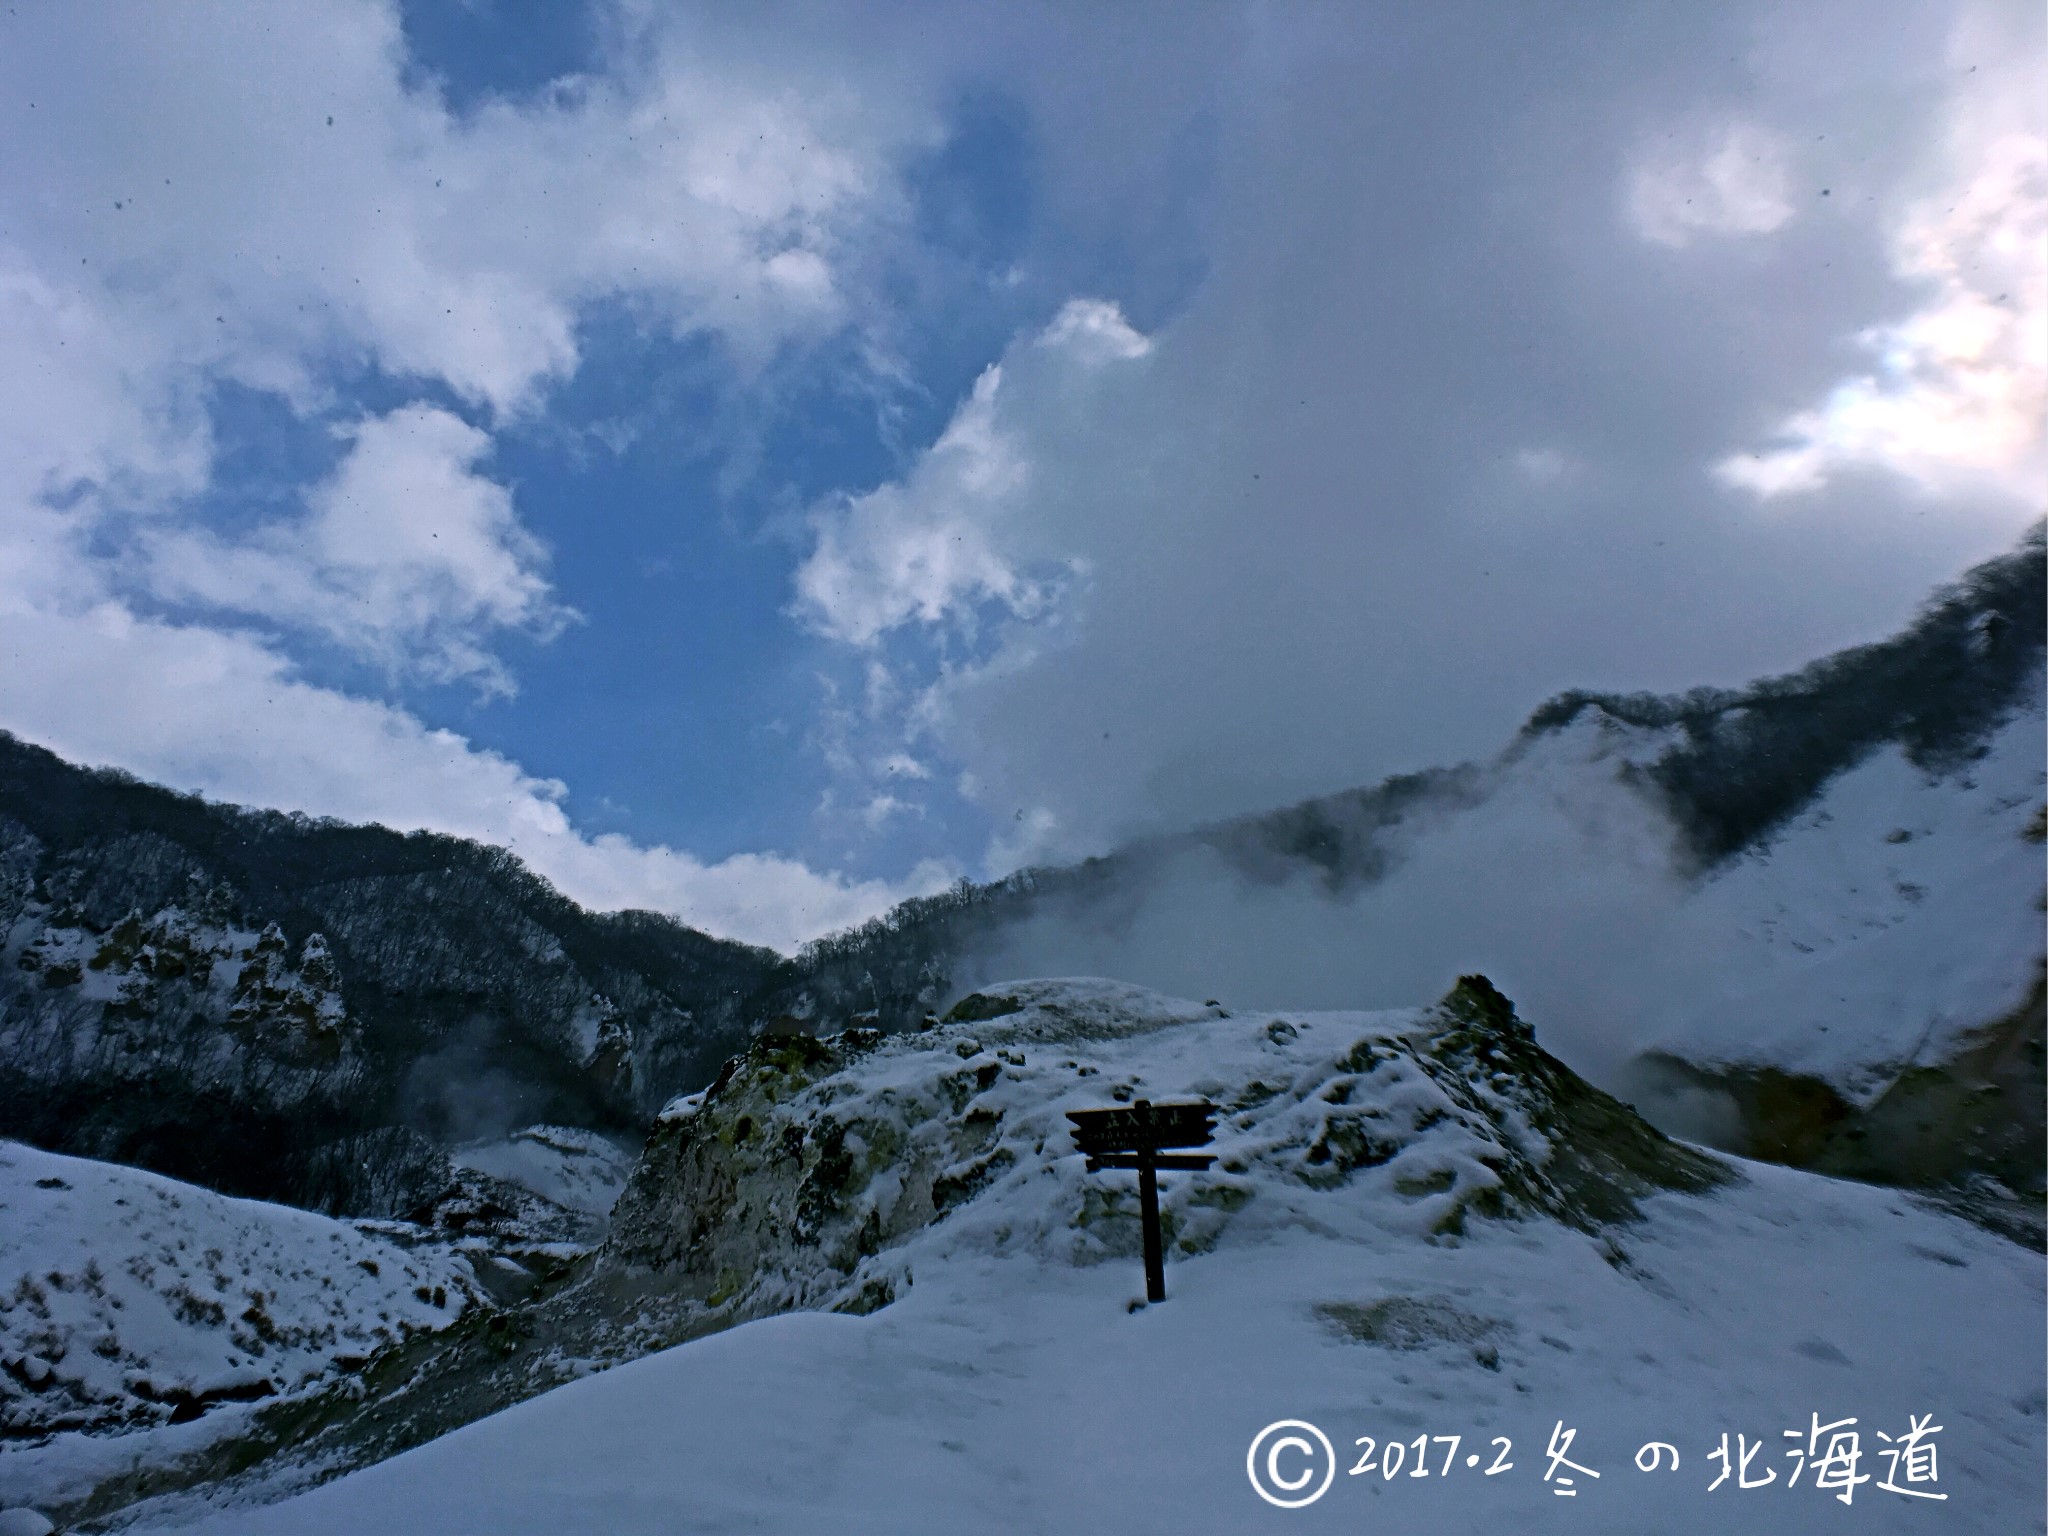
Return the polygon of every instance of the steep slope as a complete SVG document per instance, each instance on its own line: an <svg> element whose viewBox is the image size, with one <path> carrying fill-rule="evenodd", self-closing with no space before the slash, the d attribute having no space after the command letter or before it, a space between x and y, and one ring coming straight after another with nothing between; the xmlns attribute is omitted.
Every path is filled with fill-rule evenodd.
<svg viewBox="0 0 2048 1536"><path fill-rule="evenodd" d="M229 1191L354 1213L397 1214L447 1187L444 1146L543 1120L625 1132L673 1092L706 1081L746 1035L747 1000L780 963L776 955L704 936L651 913L589 914L566 900L504 852L449 838L232 809L66 763L0 733L0 1060L0 1133L76 1154L132 1162Z"/></svg>

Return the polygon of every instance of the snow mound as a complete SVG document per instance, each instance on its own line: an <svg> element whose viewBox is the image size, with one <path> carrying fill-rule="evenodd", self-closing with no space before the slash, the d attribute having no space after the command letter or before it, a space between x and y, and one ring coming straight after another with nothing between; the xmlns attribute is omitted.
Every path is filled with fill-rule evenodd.
<svg viewBox="0 0 2048 1536"><path fill-rule="evenodd" d="M217 1405L292 1393L408 1335L443 1328L464 1310L472 1287L468 1264L441 1251L403 1248L346 1223L301 1210L232 1198L131 1168L57 1155L0 1140L0 1436L17 1442L67 1431L108 1431L190 1421Z"/></svg>
<svg viewBox="0 0 2048 1536"><path fill-rule="evenodd" d="M1205 1098L1220 1106L1214 1169L1165 1180L1161 1220L1171 1254L1206 1253L1232 1228L1253 1240L1290 1228L1342 1229L1362 1238L1454 1238L1472 1216L1549 1216L1582 1229L1634 1214L1638 1197L1657 1188L1704 1189L1725 1176L1719 1163L1669 1140L1549 1056L1483 977L1467 977L1436 1007L1389 1012L1239 1014L1093 978L1011 983L964 998L942 1027L906 1037L854 1030L825 1041L795 1035L759 1042L707 1091L671 1103L657 1123L615 1216L607 1260L661 1272L691 1303L736 1317L811 1305L865 1311L893 1300L904 1277L889 1250L942 1219L949 1252L1020 1253L1079 1267L1136 1255L1140 1243L1134 1175L1086 1173L1064 1112L1132 1100Z"/></svg>

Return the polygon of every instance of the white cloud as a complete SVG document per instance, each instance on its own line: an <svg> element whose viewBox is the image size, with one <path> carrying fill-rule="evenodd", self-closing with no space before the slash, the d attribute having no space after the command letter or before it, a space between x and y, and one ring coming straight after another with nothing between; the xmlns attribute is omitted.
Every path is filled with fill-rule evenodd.
<svg viewBox="0 0 2048 1536"><path fill-rule="evenodd" d="M209 398L222 380L279 392L311 418L349 415L337 382L365 368L445 385L487 420L535 410L549 385L576 367L578 314L595 299L620 301L649 328L713 336L739 370L844 324L870 248L898 219L897 161L933 131L915 104L695 50L679 28L632 33L619 68L519 101L492 99L463 116L409 74L397 8L384 0L307 0L234 6L195 2L173 7L69 6L11 16L0 71L0 357L0 540L18 560L0 579L28 601L31 560L66 567L126 538L137 513L153 526L117 554L130 587L317 631L392 670L510 686L488 643L494 629L548 633L562 618L503 490L473 471L488 443L449 412L418 408L365 424L338 480L315 494L308 519L228 542L196 523L214 470ZM106 586L106 572L46 569L45 589Z"/></svg>
<svg viewBox="0 0 2048 1536"><path fill-rule="evenodd" d="M1641 238L1672 247L1683 247L1699 236L1768 235L1792 219L1786 146L1779 137L1753 124L1738 122L1724 125L1677 151L1664 146L1643 157L1629 178L1628 211Z"/></svg>
<svg viewBox="0 0 2048 1536"><path fill-rule="evenodd" d="M1993 486L2024 502L2039 504L2048 481L2042 434L2048 418L2048 139L2040 103L2038 61L2024 58L1997 76L1983 71L1959 91L1949 119L1945 183L1907 205L1894 224L1891 253L1896 275L1926 291L1925 305L1902 320L1866 331L1858 341L1878 359L1876 369L1841 380L1819 406L1793 414L1778 428L1776 446L1728 457L1715 466L1718 478L1764 499L1817 490L1842 470L1878 467L1934 492L1973 483Z"/></svg>
<svg viewBox="0 0 2048 1536"><path fill-rule="evenodd" d="M918 814L918 807L894 795L874 795L861 810L860 817L870 834L878 833L898 816Z"/></svg>
<svg viewBox="0 0 2048 1536"><path fill-rule="evenodd" d="M1071 300L1027 346L1013 349L1010 362L987 367L938 440L920 456L909 474L858 496L837 498L812 514L814 545L796 573L796 616L827 638L866 647L905 624L970 626L982 605L993 604L1013 617L1028 620L1044 615L1076 568L1073 560L1039 542L1035 526L1016 515L1032 493L1032 475L1016 425L1004 414L1005 369L1023 367L1033 379L1045 367L1061 379L1148 356L1153 344L1129 326L1117 306L1098 300Z"/></svg>
<svg viewBox="0 0 2048 1536"><path fill-rule="evenodd" d="M931 133L913 109L695 54L670 33L634 39L647 55L628 73L570 81L539 101L490 101L458 118L431 89L409 84L397 7L371 0L297 0L260 6L195 4L167 7L69 6L13 19L0 77L10 109L0 191L12 213L5 236L39 268L137 328L175 337L187 363L263 385L315 392L319 359L370 359L389 372L435 378L498 413L530 408L543 385L575 368L578 307L607 294L633 298L651 324L720 334L739 358L759 362L780 342L844 322L844 267L859 260L857 232L895 211L891 157Z"/></svg>
<svg viewBox="0 0 2048 1536"><path fill-rule="evenodd" d="M517 520L509 491L474 470L489 447L489 437L445 410L415 404L345 429L352 445L332 477L310 491L306 518L267 525L236 541L197 529L145 533L135 562L140 578L159 596L310 629L393 672L414 672L436 681L474 680L485 692L510 693L512 677L487 647L496 629L521 629L548 639L574 615L554 601L543 573L545 551Z"/></svg>
<svg viewBox="0 0 2048 1536"><path fill-rule="evenodd" d="M1019 807L1008 819L997 818L984 858L984 876L996 878L1015 870L1037 864L1058 862L1061 857L1071 855L1069 832L1055 812L1041 805L1027 809Z"/></svg>
<svg viewBox="0 0 2048 1536"><path fill-rule="evenodd" d="M1038 346L1064 350L1075 360L1091 365L1142 358L1152 351L1153 343L1130 325L1117 305L1102 300L1077 298L1068 301L1038 338Z"/></svg>
<svg viewBox="0 0 2048 1536"><path fill-rule="evenodd" d="M1060 500L1039 457L1047 433L1089 418L1101 396L1155 349L1111 303L1081 298L1065 303L1047 326L1015 339L1000 362L985 369L938 439L896 481L816 507L809 521L813 544L795 573L791 614L813 632L850 648L864 681L858 710L850 705L854 690L827 674L814 744L838 781L820 805L820 819L872 837L907 815L924 816L932 774L921 748L941 745L953 727L953 691L1026 666L1058 634L1063 612L1092 569L1081 537L1046 513L1048 499ZM1018 855L1050 849L1057 820L1036 816L998 829L1002 848ZM965 797L979 800L972 776L958 781Z"/></svg>
<svg viewBox="0 0 2048 1536"><path fill-rule="evenodd" d="M1044 587L1024 576L998 548L1000 518L1024 491L1028 471L998 421L996 405L1002 369L992 366L979 377L972 394L908 479L842 500L814 515L815 546L796 573L797 614L809 627L833 639L864 646L910 620L937 625L970 604L991 599L1022 615L1037 610L1048 596Z"/></svg>

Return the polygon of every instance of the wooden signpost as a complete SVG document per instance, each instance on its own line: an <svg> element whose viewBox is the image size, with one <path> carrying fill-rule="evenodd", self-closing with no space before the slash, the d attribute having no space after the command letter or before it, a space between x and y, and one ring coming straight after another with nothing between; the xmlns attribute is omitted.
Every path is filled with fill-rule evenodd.
<svg viewBox="0 0 2048 1536"><path fill-rule="evenodd" d="M1216 1107L1208 1102L1155 1105L1141 1098L1127 1107L1067 1112L1078 1149L1087 1155L1087 1170L1126 1169L1138 1171L1148 1303L1164 1301L1163 1246L1159 1222L1157 1171L1205 1171L1215 1160L1212 1155L1162 1154L1161 1149L1205 1146L1211 1144Z"/></svg>

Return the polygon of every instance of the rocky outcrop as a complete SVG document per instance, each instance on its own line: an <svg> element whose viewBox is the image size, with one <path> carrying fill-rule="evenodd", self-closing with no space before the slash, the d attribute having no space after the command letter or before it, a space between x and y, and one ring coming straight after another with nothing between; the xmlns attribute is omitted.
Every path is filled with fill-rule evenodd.
<svg viewBox="0 0 2048 1536"><path fill-rule="evenodd" d="M708 1089L670 1105L656 1123L615 1214L603 1262L655 1274L680 1303L729 1318L808 1305L864 1310L887 1302L905 1277L889 1255L910 1236L944 1220L977 1242L1084 1264L1138 1251L1132 1193L1083 1170L1062 1111L1149 1094L1162 1100L1199 1094L1221 1105L1217 1169L1177 1181L1163 1208L1170 1243L1187 1255L1205 1250L1241 1219L1316 1220L1324 1198L1364 1201L1391 1227L1429 1238L1459 1234L1470 1219L1548 1217L1590 1230L1634 1216L1638 1199L1659 1189L1705 1189L1728 1175L1719 1161L1667 1138L1549 1055L1485 977L1465 977L1435 1008L1394 1013L1236 1016L1110 982L1028 982L969 996L936 1029L891 1038L861 1028L823 1039L788 1037L757 1043Z"/></svg>

